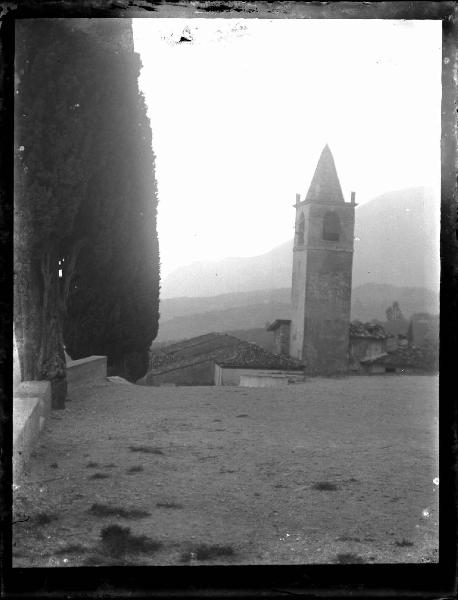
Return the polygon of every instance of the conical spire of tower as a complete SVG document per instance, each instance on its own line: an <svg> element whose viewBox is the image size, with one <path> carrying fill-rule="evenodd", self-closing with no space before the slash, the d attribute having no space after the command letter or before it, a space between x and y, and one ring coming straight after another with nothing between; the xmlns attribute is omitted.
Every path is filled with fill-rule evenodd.
<svg viewBox="0 0 458 600"><path fill-rule="evenodd" d="M307 201L330 202L344 202L344 198L331 151L327 143L321 154L305 200Z"/></svg>

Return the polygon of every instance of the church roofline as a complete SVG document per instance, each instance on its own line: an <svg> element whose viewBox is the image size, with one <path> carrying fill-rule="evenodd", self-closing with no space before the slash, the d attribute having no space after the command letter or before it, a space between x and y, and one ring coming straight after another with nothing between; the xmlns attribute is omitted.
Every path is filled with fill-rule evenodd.
<svg viewBox="0 0 458 600"><path fill-rule="evenodd" d="M300 206L311 204L318 204L338 206L342 207L340 206L355 207L359 204L350 202L338 200L330 200L308 199L304 199L304 200L297 202L293 206L294 209Z"/></svg>
<svg viewBox="0 0 458 600"><path fill-rule="evenodd" d="M277 329L282 325L290 325L291 323L291 319L277 319L271 323L267 328L266 330L269 331L274 331Z"/></svg>
<svg viewBox="0 0 458 600"><path fill-rule="evenodd" d="M311 201L327 203L338 203L343 204L345 203L333 156L328 144L326 144L321 153L304 201Z"/></svg>

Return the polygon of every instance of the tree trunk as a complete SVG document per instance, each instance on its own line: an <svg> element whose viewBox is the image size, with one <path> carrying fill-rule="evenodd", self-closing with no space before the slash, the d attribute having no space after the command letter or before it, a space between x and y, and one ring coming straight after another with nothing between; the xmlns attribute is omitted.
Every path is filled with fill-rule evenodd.
<svg viewBox="0 0 458 600"><path fill-rule="evenodd" d="M14 326L22 381L38 380L38 357L40 349L41 321L41 307L39 288L39 264L26 259L24 252L16 251L14 291Z"/></svg>
<svg viewBox="0 0 458 600"><path fill-rule="evenodd" d="M64 408L67 394L66 366L62 330L63 310L58 269L58 258L56 254L50 252L45 255L41 265L43 280L42 299L43 297L42 310L41 343L38 364L40 379L45 379L51 382L53 408Z"/></svg>
<svg viewBox="0 0 458 600"><path fill-rule="evenodd" d="M15 329L22 380L49 380L51 384L52 408L64 408L67 394L66 367L62 331L62 322L63 310L59 283L57 256L49 251L41 260L28 259L26 251L18 251L16 255L15 292Z"/></svg>

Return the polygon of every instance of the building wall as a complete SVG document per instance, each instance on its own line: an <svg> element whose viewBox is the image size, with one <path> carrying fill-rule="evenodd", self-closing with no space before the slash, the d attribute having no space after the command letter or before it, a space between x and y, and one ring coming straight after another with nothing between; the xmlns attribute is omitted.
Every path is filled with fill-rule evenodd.
<svg viewBox="0 0 458 600"><path fill-rule="evenodd" d="M214 360L208 360L197 364L180 367L158 374L149 373L145 378L145 385L158 386L163 384L188 385L214 385Z"/></svg>
<svg viewBox="0 0 458 600"><path fill-rule="evenodd" d="M366 366L362 369L367 373L372 374L381 374L386 373L386 367L383 365L375 364L377 365L372 365ZM399 372L399 370L394 368L393 372Z"/></svg>
<svg viewBox="0 0 458 600"><path fill-rule="evenodd" d="M275 353L282 355L289 356L290 336L290 324L281 324L275 331L274 337L275 343Z"/></svg>
<svg viewBox="0 0 458 600"><path fill-rule="evenodd" d="M300 214L304 214L305 224L304 247L296 247L293 257L292 308L291 322L290 353L292 357L305 361L307 374L326 374L347 371L349 356L349 331L351 298L354 222L354 205L347 203L335 203L315 202L296 205L296 218L299 223ZM323 240L323 220L327 212L333 212L338 216L340 223L340 233L338 241Z"/></svg>
<svg viewBox="0 0 458 600"><path fill-rule="evenodd" d="M272 370L250 369L222 367L218 365L215 365L215 372L214 377L215 385L238 386L240 385L240 379L241 375L250 375L255 376L261 374L277 374L303 377L303 371L290 371Z"/></svg>
<svg viewBox="0 0 458 600"><path fill-rule="evenodd" d="M16 340L15 334L13 331L13 391L17 388L21 382L21 374L19 357Z"/></svg>
<svg viewBox="0 0 458 600"><path fill-rule="evenodd" d="M305 300L305 286L307 267L307 252L305 247L295 247L293 251L293 268L292 277L291 310L290 341L289 347L290 349L290 356L302 361L302 356L304 341Z"/></svg>
<svg viewBox="0 0 458 600"><path fill-rule="evenodd" d="M303 355L308 373L325 374L345 371L348 367L349 351L349 330L351 303L351 280L352 254L347 252L339 252L315 249L309 251L308 263L310 268L307 274Z"/></svg>
<svg viewBox="0 0 458 600"><path fill-rule="evenodd" d="M385 352L385 340L370 338L350 338L350 365L352 370L359 370L362 368L359 361L362 359L366 358L379 356Z"/></svg>

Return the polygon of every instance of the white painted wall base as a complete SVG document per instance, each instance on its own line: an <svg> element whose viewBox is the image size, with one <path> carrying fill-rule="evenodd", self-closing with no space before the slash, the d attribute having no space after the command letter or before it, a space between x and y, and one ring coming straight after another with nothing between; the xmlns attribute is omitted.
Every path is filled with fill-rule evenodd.
<svg viewBox="0 0 458 600"><path fill-rule="evenodd" d="M242 377L250 379L244 379L244 381L252 381L252 378L259 378L256 386L259 387L259 381L263 378L270 378L274 377L287 378L286 385L288 380L295 381L304 381L304 375L303 371L289 371L273 370L249 369L222 367L215 363L215 368L214 379L215 385L224 385L237 386L242 385ZM267 382L267 379L262 380Z"/></svg>
<svg viewBox="0 0 458 600"><path fill-rule="evenodd" d="M13 483L17 482L21 475L51 410L51 384L47 381L28 381L17 384L13 390Z"/></svg>

